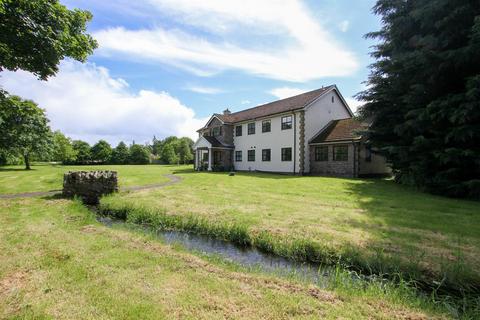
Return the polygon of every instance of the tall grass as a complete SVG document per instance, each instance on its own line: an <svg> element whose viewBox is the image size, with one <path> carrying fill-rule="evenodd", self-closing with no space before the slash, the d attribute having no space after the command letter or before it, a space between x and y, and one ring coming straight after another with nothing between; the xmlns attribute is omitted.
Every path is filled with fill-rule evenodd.
<svg viewBox="0 0 480 320"><path fill-rule="evenodd" d="M264 252L273 254L300 262L310 262L318 264L332 265L343 270L350 270L346 273L339 271L337 280L330 284L335 287L343 287L349 290L354 290L356 285L346 281L341 277L351 277L351 271L375 278L378 285L369 287L371 291L379 290L383 292L390 290L392 284L410 294L420 288L424 292L428 292L432 301L436 304L441 304L452 310L453 314L463 314L469 320L471 314L476 314L480 309L480 298L475 292L478 288L477 284L461 279L449 278L445 276L441 279L436 279L434 275L426 273L414 263L408 264L402 263L397 258L386 255L380 251L376 251L374 257L366 257L353 248L347 247L340 250L306 239L299 238L291 239L284 236L273 234L267 231L253 232L244 224L232 223L213 223L205 218L191 214L179 216L167 214L165 209L153 209L135 204L118 203L114 201L109 201L108 197L98 206L101 214L124 220L129 223L147 225L157 230L175 230L204 235L224 240L243 246L253 246ZM380 279L388 279L389 281L377 281ZM344 287L347 282L349 287Z"/></svg>

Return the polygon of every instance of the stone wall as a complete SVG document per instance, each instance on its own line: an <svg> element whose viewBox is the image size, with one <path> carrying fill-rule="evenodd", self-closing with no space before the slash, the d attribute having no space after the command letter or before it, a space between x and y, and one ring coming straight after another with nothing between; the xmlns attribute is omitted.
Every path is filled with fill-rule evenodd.
<svg viewBox="0 0 480 320"><path fill-rule="evenodd" d="M366 158L367 152L366 147L363 143L359 150L359 176L387 176L391 175L391 168L389 167L385 158L377 153L373 152L371 154L371 158L368 162Z"/></svg>
<svg viewBox="0 0 480 320"><path fill-rule="evenodd" d="M334 145L328 145L328 161L315 161L315 145L309 145L310 163L310 173L330 176L349 177L355 177L356 173L355 162L357 157L354 146L351 142L348 146L348 161L333 161L333 149Z"/></svg>
<svg viewBox="0 0 480 320"><path fill-rule="evenodd" d="M64 174L63 189L63 195L66 197L70 197L79 196L85 204L98 204L99 198L103 195L112 193L118 191L118 180L116 171L77 171L73 172L71 171Z"/></svg>

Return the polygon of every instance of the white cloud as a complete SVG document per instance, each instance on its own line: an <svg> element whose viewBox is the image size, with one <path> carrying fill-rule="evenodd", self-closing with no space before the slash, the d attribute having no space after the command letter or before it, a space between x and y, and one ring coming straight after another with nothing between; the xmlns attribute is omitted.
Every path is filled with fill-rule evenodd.
<svg viewBox="0 0 480 320"><path fill-rule="evenodd" d="M251 103L251 101L249 100L242 100L241 103L242 105L246 105Z"/></svg>
<svg viewBox="0 0 480 320"><path fill-rule="evenodd" d="M304 93L309 91L311 90L305 89L296 88L288 87L280 87L282 88L277 88L273 89L268 92L269 93L278 98L281 99L287 98L293 96Z"/></svg>
<svg viewBox="0 0 480 320"><path fill-rule="evenodd" d="M3 72L0 81L0 85L12 94L16 94L35 101L46 110L53 129L59 129L67 135L76 139L85 139L90 142L94 142L101 138L105 139L114 144L121 140L130 141L134 139L138 144L152 139L153 135L160 137L171 135L195 137L195 130L203 126L207 119L197 119L193 110L187 107L166 92L159 92L144 90L133 93L129 91L128 84L125 80L112 78L107 69L93 64L82 64L71 61L66 61L61 64L59 73L47 81L40 81L30 74L24 71L12 72Z"/></svg>
<svg viewBox="0 0 480 320"><path fill-rule="evenodd" d="M347 103L352 111L352 112L356 113L359 107L361 107L363 104L364 103L353 98L347 98L345 99Z"/></svg>
<svg viewBox="0 0 480 320"><path fill-rule="evenodd" d="M93 34L100 44L97 54L138 60L143 59L170 64L201 76L207 76L226 70L239 70L264 77L299 82L330 76L346 76L355 71L358 64L353 54L347 50L315 19L300 0L254 0L232 1L204 0L148 0L152 5L152 10L158 10L159 14L167 15L177 23L177 29L169 29L158 26L151 29L130 30L123 27L119 27L101 30Z"/></svg>
<svg viewBox="0 0 480 320"><path fill-rule="evenodd" d="M339 27L340 31L345 32L347 32L349 28L350 24L351 23L347 20L342 21L339 25Z"/></svg>
<svg viewBox="0 0 480 320"><path fill-rule="evenodd" d="M187 86L186 89L193 92L204 94L215 94L222 93L223 91L222 89L211 87L200 86L194 85L190 85L192 86Z"/></svg>

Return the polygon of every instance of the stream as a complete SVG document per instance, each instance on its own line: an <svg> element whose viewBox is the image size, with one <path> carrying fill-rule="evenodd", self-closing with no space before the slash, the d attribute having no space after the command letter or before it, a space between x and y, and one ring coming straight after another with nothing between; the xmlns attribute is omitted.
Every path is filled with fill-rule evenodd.
<svg viewBox="0 0 480 320"><path fill-rule="evenodd" d="M112 218L107 216L97 215L97 220L104 225L111 227L115 225L123 225L153 235L168 244L180 245L187 250L220 257L226 261L235 263L243 267L252 268L263 272L270 273L285 277L293 275L302 280L316 285L322 288L327 287L335 273L335 268L312 263L294 261L281 257L267 253L262 252L254 247L245 247L233 244L227 241L217 239L207 236L189 233L184 231L164 230L154 230L146 226L137 226L129 224L122 220ZM351 277L358 280L364 278L352 272Z"/></svg>
<svg viewBox="0 0 480 320"><path fill-rule="evenodd" d="M326 288L337 280L338 271L335 267L306 262L293 261L273 254L263 252L252 246L240 246L227 241L208 236L173 230L156 230L148 226L127 223L126 221L99 214L96 208L89 207L95 211L97 221L108 227L123 227L133 231L141 232L153 236L166 244L179 245L189 251L197 252L211 256L218 257L228 262L234 263L240 266L281 277L293 277L298 280L315 285L321 288ZM456 316L465 312L467 308L477 309L480 301L478 295L474 293L464 295L454 291L438 291L432 296L432 287L427 287L416 286L418 295L434 298L437 303L447 302ZM390 279L375 275L367 275L347 270L342 268L342 273L347 273L347 278L362 287L370 281L374 281L383 286L391 283Z"/></svg>

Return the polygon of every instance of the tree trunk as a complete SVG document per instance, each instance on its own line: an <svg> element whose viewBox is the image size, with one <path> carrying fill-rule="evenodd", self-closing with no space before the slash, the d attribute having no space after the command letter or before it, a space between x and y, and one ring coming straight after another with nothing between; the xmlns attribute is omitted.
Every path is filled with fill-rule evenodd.
<svg viewBox="0 0 480 320"><path fill-rule="evenodd" d="M29 158L29 155L28 154L24 154L25 169L27 170L31 170Z"/></svg>

